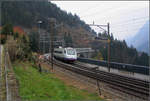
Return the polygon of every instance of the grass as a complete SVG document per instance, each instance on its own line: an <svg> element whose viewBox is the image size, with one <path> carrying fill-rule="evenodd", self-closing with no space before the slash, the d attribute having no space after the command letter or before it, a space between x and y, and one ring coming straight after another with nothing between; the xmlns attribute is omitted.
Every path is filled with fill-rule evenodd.
<svg viewBox="0 0 150 101"><path fill-rule="evenodd" d="M19 81L19 93L22 99L25 100L42 100L40 101L49 100L95 100L104 101L97 96L97 94L91 94L87 92L84 90L80 90L72 86L66 86L63 81L62 81L57 78L56 78L54 74L46 73L39 73L38 70L32 67L31 63L27 62L23 63L24 62L15 62L13 65L17 80Z"/></svg>

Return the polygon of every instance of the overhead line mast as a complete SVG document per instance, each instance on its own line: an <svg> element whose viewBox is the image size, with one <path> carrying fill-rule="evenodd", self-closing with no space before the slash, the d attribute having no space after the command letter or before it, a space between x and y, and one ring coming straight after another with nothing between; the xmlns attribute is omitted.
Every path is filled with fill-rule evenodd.
<svg viewBox="0 0 150 101"><path fill-rule="evenodd" d="M110 36L110 24L108 22L107 25L103 25L95 24L93 20L93 24L87 24L90 26L95 26L107 32L108 36ZM99 40L101 41L106 40L108 44L108 53L106 54L108 54L107 58L108 64L108 72L110 72L110 37L106 38L108 39ZM103 28L101 27L107 27L107 31Z"/></svg>

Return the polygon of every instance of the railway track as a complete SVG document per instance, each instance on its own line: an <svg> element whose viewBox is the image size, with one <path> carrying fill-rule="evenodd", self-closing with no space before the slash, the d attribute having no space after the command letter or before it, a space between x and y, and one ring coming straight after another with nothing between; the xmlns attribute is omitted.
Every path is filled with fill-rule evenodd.
<svg viewBox="0 0 150 101"><path fill-rule="evenodd" d="M146 90L149 90L144 88L148 88L149 86L149 82L147 81L142 80L138 79L125 76L122 76L118 74L110 73L103 71L97 70L86 66L86 68L83 64L77 63L76 63L72 65L74 65L82 68L88 69L97 73L98 74L102 75L100 76L104 75L111 78L115 78L122 82L128 83L130 86L135 85L138 87L140 87Z"/></svg>
<svg viewBox="0 0 150 101"><path fill-rule="evenodd" d="M140 93L135 95L141 96L139 95L141 94L146 97L147 96L149 95L149 85L148 87L149 83L145 81L142 81L141 79L140 83L136 83L139 82L136 78L136 80L132 78L127 78L123 76L118 75L106 72L97 70L89 69L89 70L93 71L98 74L98 76L103 78L103 79L107 81L108 79L110 82L110 84L114 85L112 84L119 86L117 87L121 87L129 90L134 93L134 92L138 93ZM82 65L83 66L76 64L74 65L82 68L88 68L86 67L85 67ZM145 83L145 87L144 85Z"/></svg>
<svg viewBox="0 0 150 101"><path fill-rule="evenodd" d="M55 60L54 63L54 64L69 70L91 78L94 79L95 79L108 84L110 88L112 88L121 92L134 96L143 100L148 101L149 91L149 82L147 81L137 79L133 78L130 78L128 77L115 74L106 72L104 71L97 70L94 68L89 67L85 66L82 63L82 65L78 63L70 64L63 63L59 61Z"/></svg>

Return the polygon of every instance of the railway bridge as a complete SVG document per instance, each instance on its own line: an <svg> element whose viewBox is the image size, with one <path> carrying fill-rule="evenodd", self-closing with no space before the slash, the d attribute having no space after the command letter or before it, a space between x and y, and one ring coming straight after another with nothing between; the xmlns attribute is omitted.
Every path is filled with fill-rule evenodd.
<svg viewBox="0 0 150 101"><path fill-rule="evenodd" d="M79 58L80 57L90 58L92 54L94 51L92 48L75 48L77 52Z"/></svg>

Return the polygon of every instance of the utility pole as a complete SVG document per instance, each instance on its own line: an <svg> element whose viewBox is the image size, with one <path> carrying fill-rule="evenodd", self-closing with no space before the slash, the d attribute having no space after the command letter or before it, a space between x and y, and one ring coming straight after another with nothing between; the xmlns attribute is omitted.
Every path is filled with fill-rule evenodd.
<svg viewBox="0 0 150 101"><path fill-rule="evenodd" d="M0 0L0 15L1 15L2 15L2 11L1 13L2 10L2 6L1 8L2 4ZM1 25L2 21L1 16L0 17L0 27L2 24ZM0 40L0 46L1 44L1 38ZM1 34L1 29L0 31L0 36Z"/></svg>
<svg viewBox="0 0 150 101"><path fill-rule="evenodd" d="M102 25L94 24L94 21L93 24L87 24L90 26L95 26L107 32L108 36L110 36L109 34L110 30L110 26L108 22L107 25ZM108 49L107 54L108 54L107 58L108 66L108 72L110 72L110 37L108 37L106 40L108 44ZM103 28L101 27L107 27L107 31Z"/></svg>
<svg viewBox="0 0 150 101"><path fill-rule="evenodd" d="M109 35L108 40L108 70L110 73L110 36L109 31L110 33L110 29L109 26L110 28L109 23L107 23L107 27L108 37Z"/></svg>
<svg viewBox="0 0 150 101"><path fill-rule="evenodd" d="M63 48L62 44L64 43L63 38L62 36L55 36L57 35L53 36L53 40L54 38L56 39L54 40L53 41L54 47L60 46L60 44ZM56 28L60 27L61 29L61 33L62 31L63 27L62 29L63 23L60 24L56 25L55 25L54 29L56 30Z"/></svg>
<svg viewBox="0 0 150 101"><path fill-rule="evenodd" d="M107 32L108 36L108 38L103 40L105 40L105 43L107 40L108 46L108 54L107 58L108 64L108 72L110 72L110 34L109 36L110 28L109 23L106 24L108 25L98 25L94 24L94 21L93 24L89 24L89 26L94 26L98 27L103 30ZM101 94L100 85L99 84L99 80L97 80L97 85L99 93L100 96ZM101 27L107 27L107 31L103 28ZM99 41L104 41L102 40L101 40Z"/></svg>
<svg viewBox="0 0 150 101"><path fill-rule="evenodd" d="M43 46L42 49L42 53L44 54L45 53L45 49L47 41L46 39L47 35L46 34L48 33L44 32L41 34L41 38L40 39L42 40L40 40Z"/></svg>
<svg viewBox="0 0 150 101"><path fill-rule="evenodd" d="M38 44L39 48L39 54L41 52L40 49L40 39L41 35L40 30L40 24L43 22L39 20L37 23L39 24L39 31L38 29L39 33L38 31L39 35L39 44L38 42L39 46Z"/></svg>
<svg viewBox="0 0 150 101"><path fill-rule="evenodd" d="M54 18L50 18L49 20L50 26L50 43L51 47L50 48L51 57L51 61L52 71L53 69L53 55L54 47L53 43L54 33L54 28L56 21Z"/></svg>

